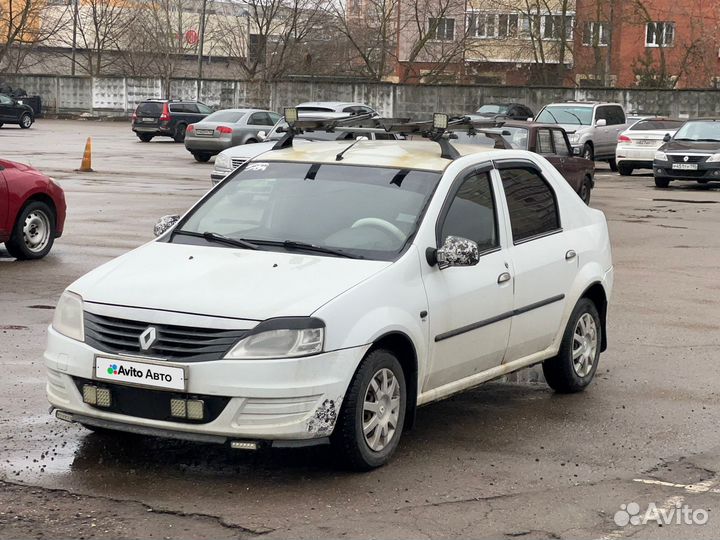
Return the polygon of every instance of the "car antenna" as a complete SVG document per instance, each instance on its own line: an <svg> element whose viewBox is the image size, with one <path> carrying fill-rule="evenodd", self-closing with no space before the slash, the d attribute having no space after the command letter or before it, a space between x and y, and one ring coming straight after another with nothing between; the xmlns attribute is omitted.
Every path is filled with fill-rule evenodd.
<svg viewBox="0 0 720 540"><path fill-rule="evenodd" d="M358 137L353 143L347 146L347 147L337 154L335 159L336 161L340 161L342 160L345 153L347 152L362 140L368 140L364 137Z"/></svg>

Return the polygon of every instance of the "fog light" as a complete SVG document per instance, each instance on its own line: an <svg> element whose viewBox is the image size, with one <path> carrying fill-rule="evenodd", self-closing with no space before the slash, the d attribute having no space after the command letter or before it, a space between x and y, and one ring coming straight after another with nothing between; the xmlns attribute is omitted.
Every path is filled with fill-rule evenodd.
<svg viewBox="0 0 720 540"><path fill-rule="evenodd" d="M96 388L96 394L97 406L102 407L110 407L111 403L111 394L109 389L105 388Z"/></svg>
<svg viewBox="0 0 720 540"><path fill-rule="evenodd" d="M241 441L235 440L230 442L231 449L250 450L257 450L258 446L258 443L253 441Z"/></svg>
<svg viewBox="0 0 720 540"><path fill-rule="evenodd" d="M187 409L186 400L180 399L171 399L170 402L171 416L181 418L187 418Z"/></svg>
<svg viewBox="0 0 720 540"><path fill-rule="evenodd" d="M97 405L97 387L90 385L83 385L83 401L88 404L93 405Z"/></svg>
<svg viewBox="0 0 720 540"><path fill-rule="evenodd" d="M204 402L201 400L187 400L187 418L195 420L202 420L204 416Z"/></svg>

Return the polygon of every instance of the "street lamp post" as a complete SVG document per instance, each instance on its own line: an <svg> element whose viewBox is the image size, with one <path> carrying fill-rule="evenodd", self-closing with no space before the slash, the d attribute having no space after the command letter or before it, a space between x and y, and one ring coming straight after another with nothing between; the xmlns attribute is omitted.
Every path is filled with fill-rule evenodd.
<svg viewBox="0 0 720 540"><path fill-rule="evenodd" d="M203 74L202 72L203 68L202 60L203 58L204 46L206 19L207 0L203 0L202 3L200 26L199 42L198 47L198 65L197 69L198 89L198 95L200 90L200 86Z"/></svg>

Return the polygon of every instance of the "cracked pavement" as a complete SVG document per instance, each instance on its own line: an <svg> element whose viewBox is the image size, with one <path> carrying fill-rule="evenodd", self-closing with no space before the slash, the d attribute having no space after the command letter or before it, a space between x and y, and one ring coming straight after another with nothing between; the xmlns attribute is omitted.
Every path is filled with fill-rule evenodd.
<svg viewBox="0 0 720 540"><path fill-rule="evenodd" d="M48 416L41 356L53 308L63 288L88 270L152 238L152 226L159 216L183 211L208 189L211 165L195 163L183 146L167 141L139 144L126 123L40 120L28 131L1 129L3 157L29 163L54 176L65 189L69 207L66 231L46 260L16 264L0 247L0 368L0 538L66 537L71 538L338 538L712 538L720 523L720 485L715 485L720 469L719 394L720 310L720 185L679 184L668 190L655 190L651 176L620 177L601 166L591 204L607 214L613 242L617 281L610 311L609 350L602 355L596 379L586 393L568 396L554 395L544 384L496 382L420 409L415 430L405 434L395 459L385 468L366 474L347 473L335 465L330 447L245 453L216 446L120 435L102 436ZM708 525L617 526L612 518L623 503L660 504L676 501L710 512ZM77 174L86 136L93 135L93 174Z"/></svg>

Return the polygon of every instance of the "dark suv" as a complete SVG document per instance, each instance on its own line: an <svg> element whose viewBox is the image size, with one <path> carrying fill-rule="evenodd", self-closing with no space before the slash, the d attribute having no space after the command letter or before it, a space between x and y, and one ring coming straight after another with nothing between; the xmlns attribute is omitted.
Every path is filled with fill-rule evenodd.
<svg viewBox="0 0 720 540"><path fill-rule="evenodd" d="M177 142L184 142L187 126L200 121L214 111L205 104L196 101L162 100L152 99L140 102L132 116L132 129L142 142L150 142L154 136L166 136L171 137Z"/></svg>

